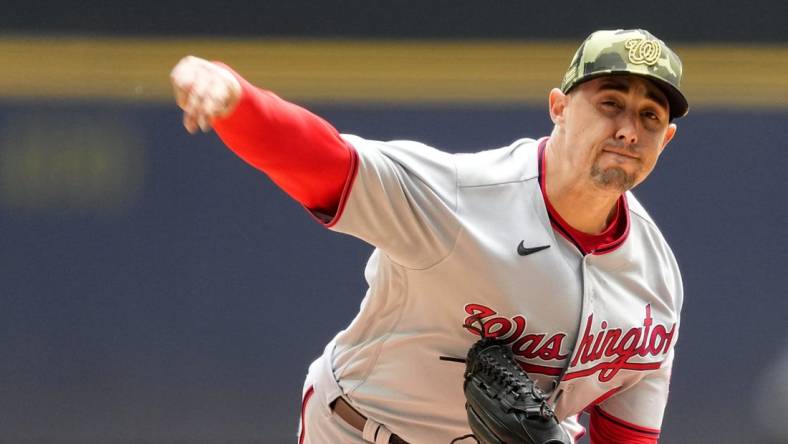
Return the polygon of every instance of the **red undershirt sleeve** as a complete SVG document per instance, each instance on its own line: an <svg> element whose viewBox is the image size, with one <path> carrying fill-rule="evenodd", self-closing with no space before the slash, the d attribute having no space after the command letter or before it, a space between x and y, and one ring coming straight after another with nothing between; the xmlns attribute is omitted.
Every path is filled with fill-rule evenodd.
<svg viewBox="0 0 788 444"><path fill-rule="evenodd" d="M659 431L645 428L635 425L614 417L608 413L604 411L598 406L594 406L590 411L590 421L589 425L590 439L591 444L658 444Z"/></svg>
<svg viewBox="0 0 788 444"><path fill-rule="evenodd" d="M219 64L231 70L241 84L242 91L238 105L231 115L214 120L213 126L221 140L234 152L246 162L265 173L289 195L309 209L330 216L336 213L346 183L352 175L355 152L340 136L332 125L307 110L280 98L272 92L255 87L229 68Z"/></svg>

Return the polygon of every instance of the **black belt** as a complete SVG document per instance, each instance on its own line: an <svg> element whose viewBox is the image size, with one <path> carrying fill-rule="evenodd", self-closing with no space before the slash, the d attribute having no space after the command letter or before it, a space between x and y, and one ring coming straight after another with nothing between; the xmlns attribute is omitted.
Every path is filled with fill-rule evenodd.
<svg viewBox="0 0 788 444"><path fill-rule="evenodd" d="M341 397L339 397L332 403L331 407L333 412L351 426L363 433L367 418L350 405L350 404ZM389 439L389 444L408 444L408 443L393 433Z"/></svg>

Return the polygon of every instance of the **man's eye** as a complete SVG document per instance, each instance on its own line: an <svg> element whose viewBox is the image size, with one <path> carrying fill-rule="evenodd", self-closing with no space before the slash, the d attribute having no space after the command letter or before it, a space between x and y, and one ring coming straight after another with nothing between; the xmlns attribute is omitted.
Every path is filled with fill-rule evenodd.
<svg viewBox="0 0 788 444"><path fill-rule="evenodd" d="M659 116L655 113L650 111L647 111L643 113L646 118L652 120L658 121L659 120Z"/></svg>
<svg viewBox="0 0 788 444"><path fill-rule="evenodd" d="M619 106L617 102L613 101L604 101L603 100L602 105L606 107L618 108Z"/></svg>

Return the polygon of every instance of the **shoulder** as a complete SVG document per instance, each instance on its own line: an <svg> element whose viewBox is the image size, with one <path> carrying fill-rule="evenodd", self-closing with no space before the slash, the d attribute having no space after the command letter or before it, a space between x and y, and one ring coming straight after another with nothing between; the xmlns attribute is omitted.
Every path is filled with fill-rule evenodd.
<svg viewBox="0 0 788 444"><path fill-rule="evenodd" d="M442 177L446 181L445 186L451 181L460 188L490 186L525 181L537 178L539 174L538 157L538 140L527 138L519 139L504 147L471 153L452 154L419 142L406 140L381 141L366 139L354 135L342 134L343 139L358 152L360 168L382 166L388 164L408 175L426 182L432 182Z"/></svg>
<svg viewBox="0 0 788 444"><path fill-rule="evenodd" d="M342 134L342 139L356 152L357 168L351 190L357 195L360 188L368 191L377 190L380 199L385 195L388 200L396 196L411 200L411 205L416 201L427 199L435 194L451 208L456 208L457 200L457 169L455 155L440 150L420 142L404 140L380 141L367 139L352 135Z"/></svg>
<svg viewBox="0 0 788 444"><path fill-rule="evenodd" d="M630 190L626 194L626 202L629 213L630 220L632 224L638 225L651 242L663 246L669 250L667 242L653 219L641 203Z"/></svg>
<svg viewBox="0 0 788 444"><path fill-rule="evenodd" d="M656 229L656 225L655 223L644 207L632 192L628 191L626 195L628 207L631 216L635 217L650 225L653 225Z"/></svg>
<svg viewBox="0 0 788 444"><path fill-rule="evenodd" d="M664 283L674 298L674 304L680 310L683 300L683 285L677 260L672 250L660 229L641 203L631 192L627 192L627 204L631 223L630 240L635 242L643 254L648 254L658 266L664 279Z"/></svg>
<svg viewBox="0 0 788 444"><path fill-rule="evenodd" d="M381 141L362 138L354 135L342 134L341 138L357 152L360 169L382 170L386 169L400 177L408 177L427 182L439 181L444 185L456 186L456 164L454 155L419 142L406 140Z"/></svg>
<svg viewBox="0 0 788 444"><path fill-rule="evenodd" d="M461 187L472 187L498 185L506 183L519 182L537 178L539 174L538 161L538 141L530 138L518 139L510 145L505 147L468 154L457 154L458 176L458 182Z"/></svg>
<svg viewBox="0 0 788 444"><path fill-rule="evenodd" d="M367 139L355 135L345 134L341 134L342 139L362 155L381 155L394 161L407 164L414 163L439 163L443 164L452 163L453 155L417 141L403 140L382 141Z"/></svg>

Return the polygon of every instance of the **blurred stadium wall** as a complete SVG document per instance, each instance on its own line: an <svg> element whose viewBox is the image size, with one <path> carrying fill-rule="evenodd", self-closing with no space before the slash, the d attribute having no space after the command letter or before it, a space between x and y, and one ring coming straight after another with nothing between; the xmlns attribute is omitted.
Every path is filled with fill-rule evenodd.
<svg viewBox="0 0 788 444"><path fill-rule="evenodd" d="M170 96L168 72L182 55L193 54L226 62L252 81L316 111L343 131L377 139L412 138L455 152L502 146L519 137L547 135L551 125L545 110L547 92L559 82L578 42L594 29L637 26L649 29L675 47L685 62L685 87L692 108L654 175L637 192L673 246L683 270L687 297L663 443L788 442L778 421L785 414L784 359L776 359L788 345L786 205L788 158L788 39L785 2L667 2L640 4L613 2L467 2L429 1L237 2L102 2L90 0L81 2L10 2L0 17L0 397L0 443L294 443L302 375L332 335L351 320L363 295L362 269L370 249L358 241L326 232L264 177L224 150L214 135L187 136Z"/></svg>

